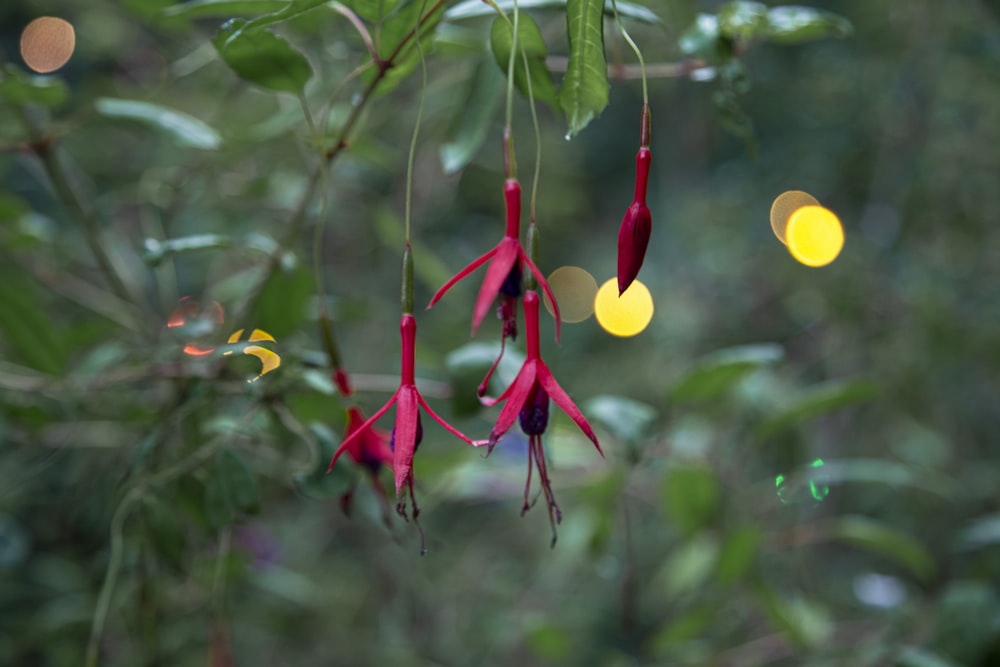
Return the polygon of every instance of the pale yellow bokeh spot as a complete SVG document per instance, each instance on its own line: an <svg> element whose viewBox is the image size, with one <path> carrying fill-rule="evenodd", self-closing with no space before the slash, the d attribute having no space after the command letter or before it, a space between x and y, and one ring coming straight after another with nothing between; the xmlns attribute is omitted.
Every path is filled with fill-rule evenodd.
<svg viewBox="0 0 1000 667"><path fill-rule="evenodd" d="M797 190L791 190L782 193L773 201L770 212L770 220L773 232L782 243L786 243L786 231L789 220L795 211L804 206L818 206L819 202L811 195L803 191Z"/></svg>
<svg viewBox="0 0 1000 667"><path fill-rule="evenodd" d="M20 41L20 53L28 67L38 73L49 73L59 69L68 62L75 48L75 33L72 25L64 19L54 17L42 16L29 23L22 33Z"/></svg>
<svg viewBox="0 0 1000 667"><path fill-rule="evenodd" d="M798 262L811 267L819 267L827 265L836 259L844 246L844 232L840 221L834 213L821 206L805 206L794 212L789 220L786 232L786 240L789 251Z"/></svg>
<svg viewBox="0 0 1000 667"><path fill-rule="evenodd" d="M572 266L563 266L552 272L547 278L550 287L559 306L561 319L566 323L577 323L588 319L594 312L594 301L597 290L597 284L595 278L588 272L580 267ZM550 301L543 291L543 303L550 314L554 316L554 312Z"/></svg>
<svg viewBox="0 0 1000 667"><path fill-rule="evenodd" d="M617 278L611 278L602 285L596 295L594 302L595 315L600 326L613 335L623 337L633 336L643 331L652 319L654 308L653 299L647 287L636 279L620 297L618 293Z"/></svg>

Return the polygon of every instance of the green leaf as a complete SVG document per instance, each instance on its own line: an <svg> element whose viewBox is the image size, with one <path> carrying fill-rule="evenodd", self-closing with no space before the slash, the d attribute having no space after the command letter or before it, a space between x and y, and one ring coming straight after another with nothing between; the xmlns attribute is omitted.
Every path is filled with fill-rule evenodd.
<svg viewBox="0 0 1000 667"><path fill-rule="evenodd" d="M766 36L767 32L770 27L768 16L768 7L761 2L742 1L728 2L720 8L717 15L719 33L728 38L744 41Z"/></svg>
<svg viewBox="0 0 1000 667"><path fill-rule="evenodd" d="M189 0L189 1L172 5L161 12L163 17L192 19L213 17L224 18L239 16L253 16L278 11L289 5L288 0Z"/></svg>
<svg viewBox="0 0 1000 667"><path fill-rule="evenodd" d="M559 96L560 105L567 117L568 127L567 138L571 138L587 126L607 106L609 87L604 47L603 26L603 14L604 0L567 0L567 31L569 39L569 59Z"/></svg>
<svg viewBox="0 0 1000 667"><path fill-rule="evenodd" d="M773 624L788 637L789 641L798 647L805 649L818 646L828 639L832 631L828 612L817 604L800 598L784 599L768 588L760 588L756 591L758 602Z"/></svg>
<svg viewBox="0 0 1000 667"><path fill-rule="evenodd" d="M756 437L765 438L802 422L847 406L867 401L876 395L876 386L867 380L852 380L848 381L838 380L815 386L805 391L794 402L779 413L771 417L759 425L755 431Z"/></svg>
<svg viewBox="0 0 1000 667"><path fill-rule="evenodd" d="M746 376L764 366L774 364L783 358L785 350L778 344L756 344L723 349L704 357L676 383L671 393L671 398L675 401L703 400L715 398L731 388Z"/></svg>
<svg viewBox="0 0 1000 667"><path fill-rule="evenodd" d="M957 549L964 550L970 550L991 545L1000 544L1000 514L994 514L979 518L960 532L957 542Z"/></svg>
<svg viewBox="0 0 1000 667"><path fill-rule="evenodd" d="M302 265L289 271L278 270L271 274L258 299L252 326L263 329L279 340L301 329L307 316L308 306L315 286L311 272Z"/></svg>
<svg viewBox="0 0 1000 667"><path fill-rule="evenodd" d="M536 655L546 661L562 661L566 659L573 646L573 641L565 629L554 624L546 622L538 624L527 633L527 644Z"/></svg>
<svg viewBox="0 0 1000 667"><path fill-rule="evenodd" d="M692 534L712 520L719 504L720 489L715 473L709 468L701 466L678 466L670 469L664 478L663 487L663 497L666 514L678 526L682 532L688 535Z"/></svg>
<svg viewBox="0 0 1000 667"><path fill-rule="evenodd" d="M166 561L177 573L184 570L183 556L187 540L187 534L179 522L177 513L167 507L165 503L151 496L143 498L142 514L150 540L158 555Z"/></svg>
<svg viewBox="0 0 1000 667"><path fill-rule="evenodd" d="M230 525L235 520L235 513L233 507L219 475L214 475L204 486L204 498L202 506L205 517L210 527L217 529Z"/></svg>
<svg viewBox="0 0 1000 667"><path fill-rule="evenodd" d="M456 108L456 114L450 134L451 140L443 145L439 151L445 174L452 174L464 168L472 159L482 146L494 121L494 113L502 98L504 89L502 76L487 58L481 58L469 78L464 100Z"/></svg>
<svg viewBox="0 0 1000 667"><path fill-rule="evenodd" d="M286 3L281 9L248 21L242 30L247 31L255 31L267 26L290 20L319 7L319 6L327 4L328 0L292 0Z"/></svg>
<svg viewBox="0 0 1000 667"><path fill-rule="evenodd" d="M904 651L897 662L897 667L959 667L959 665L949 660L938 654L921 648L911 647Z"/></svg>
<svg viewBox="0 0 1000 667"><path fill-rule="evenodd" d="M619 440L629 443L635 443L645 437L655 421L656 417L656 411L652 406L625 397L608 395L601 395L587 401L584 411L590 419L599 422Z"/></svg>
<svg viewBox="0 0 1000 667"><path fill-rule="evenodd" d="M431 8L434 13L425 13L420 31L420 48L426 57L433 47L435 31L444 14L444 5L433 6L422 0L406 0L397 11L390 13L385 8L380 15L384 17L377 32L377 47L380 58L388 59L402 42L420 22L421 11ZM421 51L417 49L416 40L411 37L396 56L391 66L378 86L377 93L381 95L393 89L415 70L419 65ZM366 83L372 82L377 73L377 68L368 68L361 76Z"/></svg>
<svg viewBox="0 0 1000 667"><path fill-rule="evenodd" d="M61 78L53 76L31 76L11 64L3 68L3 75L0 79L0 97L14 104L38 104L44 106L53 107L61 105L67 100L69 93L67 86Z"/></svg>
<svg viewBox="0 0 1000 667"><path fill-rule="evenodd" d="M448 381L452 389L452 408L456 415L465 416L477 413L482 406L477 397L477 390L485 375L499 354L500 350L498 345L490 345L482 343L469 343L450 352L445 359Z"/></svg>
<svg viewBox="0 0 1000 667"><path fill-rule="evenodd" d="M340 462L328 473L328 466L340 443L325 424L314 422L308 427L319 448L316 454L316 465L311 472L297 474L294 479L296 486L304 495L317 500L338 497L347 492L357 483L356 467L350 465L350 456L343 456L344 462Z"/></svg>
<svg viewBox="0 0 1000 667"><path fill-rule="evenodd" d="M285 40L265 30L250 29L248 22L240 19L233 19L224 24L213 39L213 43L221 57L238 76L261 87L278 92L300 93L312 75L311 67L305 57Z"/></svg>
<svg viewBox="0 0 1000 667"><path fill-rule="evenodd" d="M716 574L716 578L720 584L731 584L744 579L753 565L762 537L761 530L754 526L744 526L728 534L721 549Z"/></svg>
<svg viewBox="0 0 1000 667"><path fill-rule="evenodd" d="M213 151L221 146L222 140L219 134L211 127L197 118L153 103L113 98L98 98L95 103L96 110L99 114L113 118L124 118L142 122L166 133L178 143L185 146Z"/></svg>
<svg viewBox="0 0 1000 667"><path fill-rule="evenodd" d="M719 553L718 539L708 534L702 534L687 541L677 548L666 561L657 577L664 582L665 591L669 599L697 590L706 584L716 566Z"/></svg>
<svg viewBox="0 0 1000 667"><path fill-rule="evenodd" d="M6 272L8 275L0 275L0 340L5 340L16 354L14 360L46 373L58 375L63 373L67 360L67 355L57 322L50 317L42 307L41 295L29 284Z"/></svg>
<svg viewBox="0 0 1000 667"><path fill-rule="evenodd" d="M679 39L679 48L685 55L702 59L710 63L714 63L720 61L720 30L718 16L711 14L702 13L697 15L694 23L684 30Z"/></svg>
<svg viewBox="0 0 1000 667"><path fill-rule="evenodd" d="M671 621L655 634L651 642L651 649L656 657L663 658L676 646L701 636L711 624L717 620L719 611L716 605L700 607Z"/></svg>
<svg viewBox="0 0 1000 667"><path fill-rule="evenodd" d="M237 510L256 514L260 509L259 493L256 478L252 470L245 460L234 450L229 447L220 452L216 462L216 472L226 497L231 507Z"/></svg>
<svg viewBox="0 0 1000 667"><path fill-rule="evenodd" d="M551 106L559 113L559 98L552 76L545 64L547 48L537 24L532 17L520 12L518 20L518 47L527 58L528 70L526 74L523 59L520 55L515 55L514 81L519 91L527 98L529 78L533 97ZM496 61L502 72L507 73L512 44L513 28L503 17L497 17L493 23L491 31L491 47Z"/></svg>
<svg viewBox="0 0 1000 667"><path fill-rule="evenodd" d="M463 0L449 9L444 15L444 19L448 21L458 21L466 19L496 14L496 9L481 0ZM662 25L662 20L656 14L644 6L628 2L617 2L620 17L652 25ZM520 10L547 9L565 10L567 0L518 0L517 5ZM501 0L495 4L509 15L513 10L514 5L513 0ZM604 4L604 12L606 17L613 18L613 10L610 2Z"/></svg>
<svg viewBox="0 0 1000 667"><path fill-rule="evenodd" d="M847 516L834 519L827 525L825 532L832 539L843 541L885 556L905 567L923 581L928 581L934 574L936 567L933 558L923 545L907 535L881 522L860 516Z"/></svg>
<svg viewBox="0 0 1000 667"><path fill-rule="evenodd" d="M771 42L786 44L791 44L831 37L843 38L853 33L853 26L847 19L836 14L808 7L794 6L779 6L771 9L768 13L769 28L767 38Z"/></svg>
<svg viewBox="0 0 1000 667"><path fill-rule="evenodd" d="M187 236L164 240L162 241L152 238L145 239L143 257L144 261L154 266L163 261L169 255L212 249L224 248L233 245L230 237L218 234L195 234Z"/></svg>

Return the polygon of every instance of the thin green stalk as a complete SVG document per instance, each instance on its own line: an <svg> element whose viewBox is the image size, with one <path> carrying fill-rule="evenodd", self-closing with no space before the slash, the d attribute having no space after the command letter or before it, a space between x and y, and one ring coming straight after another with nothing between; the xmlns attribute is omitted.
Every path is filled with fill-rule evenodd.
<svg viewBox="0 0 1000 667"><path fill-rule="evenodd" d="M427 73L426 62L419 36L419 21L416 28L417 36L415 43L419 56L421 67L421 88L416 121L410 144L408 156L406 178L405 209L404 217L405 239L406 245L410 246L411 234L411 220L412 198L413 172L417 142L421 125L425 103L427 83ZM425 0L417 16L422 16L426 0Z"/></svg>
<svg viewBox="0 0 1000 667"><path fill-rule="evenodd" d="M616 0L611 0L615 21L623 37L635 54L640 65L643 93L643 99L644 105L648 106L649 101L647 80L645 64L641 52L625 28L618 11Z"/></svg>
<svg viewBox="0 0 1000 667"><path fill-rule="evenodd" d="M517 1L514 0L513 8L512 35L511 50L508 63L507 78L505 124L503 134L503 149L505 177L509 179L517 178L517 172L512 127L513 103L513 88L515 72L515 59L518 44L519 12Z"/></svg>
<svg viewBox="0 0 1000 667"><path fill-rule="evenodd" d="M253 419L260 407L255 406L241 420L234 430L214 438L198 449L189 456L157 474L138 482L125 493L112 516L110 528L110 553L108 566L96 606L85 658L85 667L97 667L99 658L99 648L115 587L122 568L124 553L124 525L132 506L151 489L170 482L194 470L213 454L219 445L225 442Z"/></svg>
<svg viewBox="0 0 1000 667"><path fill-rule="evenodd" d="M56 154L52 140L45 136L21 105L12 105L28 133L32 149L41 162L56 196L75 219L93 256L113 293L125 303L134 304L134 300L115 269L101 242L99 225L93 213L85 208L82 201L72 186L66 173Z"/></svg>

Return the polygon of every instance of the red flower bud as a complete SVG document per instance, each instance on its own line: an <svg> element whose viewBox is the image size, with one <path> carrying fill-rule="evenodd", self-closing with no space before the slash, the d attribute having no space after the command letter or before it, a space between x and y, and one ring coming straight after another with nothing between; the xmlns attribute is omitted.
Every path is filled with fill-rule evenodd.
<svg viewBox="0 0 1000 667"><path fill-rule="evenodd" d="M645 201L649 170L651 162L651 151L646 147L641 147L636 157L637 169L634 199L625 214L619 230L618 243L618 266L617 277L620 296L635 279L642 265L651 233L651 214Z"/></svg>

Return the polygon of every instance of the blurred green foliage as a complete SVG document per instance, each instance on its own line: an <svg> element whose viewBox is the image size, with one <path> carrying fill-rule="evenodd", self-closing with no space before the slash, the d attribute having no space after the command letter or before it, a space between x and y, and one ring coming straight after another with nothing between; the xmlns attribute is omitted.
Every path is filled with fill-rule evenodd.
<svg viewBox="0 0 1000 667"><path fill-rule="evenodd" d="M412 525L383 523L386 503L347 458L324 474L346 424L316 317L326 311L364 407L376 409L397 383L399 267L406 157L420 95L419 50L411 47L357 116L353 110L376 75L357 30L327 2L251 0L14 2L0 7L0 417L0 664L9 665L357 665L994 665L1000 663L1000 458L994 445L1000 378L1000 238L993 220L1000 205L1000 13L993 3L867 0L816 1L810 8L751 2L619 3L649 66L653 126L652 239L640 277L655 295L656 313L648 330L633 339L612 338L591 321L564 327L561 346L543 339L546 362L599 430L604 461L561 414L545 434L553 483L565 516L552 551L543 507L519 519L527 445L514 434L487 459L450 441L431 421L414 465L429 553L422 559ZM417 149L413 204L420 385L432 404L468 434L484 438L496 413L466 400L494 355L495 324L467 339L474 286L460 285L429 313L419 308L449 274L496 243L502 219L501 89L489 45L493 17L461 3L431 15L421 43L428 59L427 107ZM613 240L630 197L641 95L630 54L605 11L604 39L611 76L609 103L568 143L566 117L540 104L543 161L538 206L543 271L578 264L602 281L614 274ZM771 233L767 212L774 197L788 189L807 190L844 220L848 240L840 259L822 270L797 265ZM77 31L77 53L57 75L28 75L16 51L21 28L43 12L71 20ZM533 2L532 81L545 54L558 86L568 50L565 3ZM419 2L344 2L369 26L375 52L384 59L415 22ZM282 366L252 383L260 362L222 349L239 328L270 331ZM529 183L534 145L527 103L517 98L514 123L522 182ZM182 327L166 327L185 295L199 304ZM518 368L516 348L497 372L502 383ZM354 488L353 515L344 517L337 501ZM204 357L183 354L188 344L216 350Z"/></svg>

